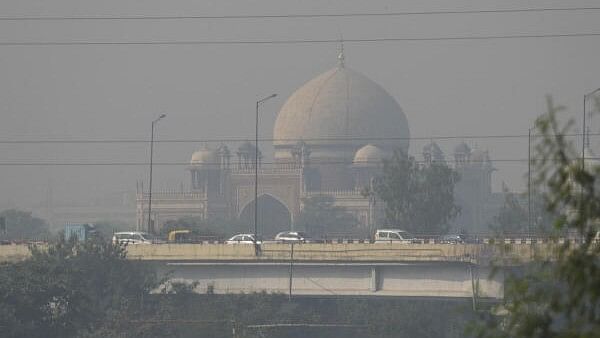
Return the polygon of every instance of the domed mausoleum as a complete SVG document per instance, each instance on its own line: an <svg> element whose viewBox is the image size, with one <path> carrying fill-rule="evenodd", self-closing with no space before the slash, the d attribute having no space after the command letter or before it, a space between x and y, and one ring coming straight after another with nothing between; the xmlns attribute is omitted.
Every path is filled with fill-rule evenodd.
<svg viewBox="0 0 600 338"><path fill-rule="evenodd" d="M268 237L278 232L292 228L306 198L319 195L333 196L336 206L341 206L354 215L363 227L370 229L383 224L383 203L376 203L374 196L364 196L363 191L381 171L383 160L390 157L397 148L408 154L410 134L408 121L398 102L381 86L364 75L346 66L342 50L334 67L314 77L292 93L282 106L274 123L272 164L263 164L263 154L251 141L240 144L223 144L213 149L205 147L193 153L188 170L191 175L191 186L187 189L154 192L152 196L152 224L146 224L149 195L142 191L138 191L138 228L157 232L166 221L188 216L234 220L248 225L248 230L253 231L255 203L258 211L258 232ZM426 151L431 161L443 161L443 154L437 145L431 145ZM470 150L466 144L461 147L461 161L467 161ZM257 200L254 194L255 182L258 182Z"/></svg>

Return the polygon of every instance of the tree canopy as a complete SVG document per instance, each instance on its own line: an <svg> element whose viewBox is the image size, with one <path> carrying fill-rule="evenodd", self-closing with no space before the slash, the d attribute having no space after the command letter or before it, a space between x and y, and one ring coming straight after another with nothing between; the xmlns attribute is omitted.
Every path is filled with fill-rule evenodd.
<svg viewBox="0 0 600 338"><path fill-rule="evenodd" d="M42 239L47 239L49 235L49 226L47 222L40 218L33 216L32 213L15 209L9 209L0 212L0 218L4 218L6 229L6 234L0 233L0 239L17 240Z"/></svg>
<svg viewBox="0 0 600 338"><path fill-rule="evenodd" d="M115 322L138 312L144 295L159 285L155 273L143 263L126 260L124 249L99 239L83 242L61 240L45 249L32 248L32 257L19 263L7 263L0 265L0 325L3 337L73 337L97 330L104 326L111 326Z"/></svg>
<svg viewBox="0 0 600 338"><path fill-rule="evenodd" d="M490 224L490 228L498 235L515 235L519 236L528 234L541 236L554 234L556 232L553 228L553 223L556 213L548 211L545 199L542 194L534 189L532 189L531 208L531 221L529 214L527 196L509 191L504 188L504 203Z"/></svg>
<svg viewBox="0 0 600 338"><path fill-rule="evenodd" d="M386 219L390 226L396 227L415 233L439 234L447 231L449 222L458 214L459 209L454 200L454 185L459 178L457 173L443 163L432 163L428 165L421 165L412 157L408 156L401 151L397 150L391 159L384 161L383 172L374 182L373 191L385 204Z"/></svg>
<svg viewBox="0 0 600 338"><path fill-rule="evenodd" d="M329 233L347 233L356 231L357 219L343 207L333 205L336 201L332 196L324 195L317 195L302 199L303 206L302 210L296 220L295 225L299 228L314 236L320 236Z"/></svg>
<svg viewBox="0 0 600 338"><path fill-rule="evenodd" d="M567 243L557 246L553 261L539 259L526 267L525 271L518 275L509 275L505 283L505 295L502 312L507 313L499 318L488 314L476 331L477 337L598 337L600 330L600 246L597 242L597 235L600 228L600 165L584 165L579 153L567 139L572 123L562 125L558 122L557 114L565 109L561 106L555 106L551 98L547 98L548 113L536 120L536 129L540 135L536 148L535 164L537 174L536 183L546 189L545 199L548 211L556 214L554 225L556 231L576 233L581 240L578 244Z"/></svg>

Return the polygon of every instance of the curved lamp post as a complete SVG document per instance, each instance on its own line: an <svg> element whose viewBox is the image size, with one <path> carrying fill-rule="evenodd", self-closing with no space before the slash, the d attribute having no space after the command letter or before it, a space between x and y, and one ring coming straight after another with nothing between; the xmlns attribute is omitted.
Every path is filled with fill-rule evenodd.
<svg viewBox="0 0 600 338"><path fill-rule="evenodd" d="M258 205L257 194L258 196L258 137L259 115L259 109L260 105L266 101L271 99L277 96L277 94L273 94L269 96L257 101L256 104L255 132L255 164L254 162L255 169L255 173L254 202L254 240L257 241L258 239L257 219Z"/></svg>
<svg viewBox="0 0 600 338"><path fill-rule="evenodd" d="M591 96L592 96L598 92L600 92L600 88L597 88L597 89L586 94L584 94L583 99L583 131L582 136L583 134L582 143L582 164L585 168L585 158L586 138L586 132L587 134L586 127L586 112L587 114L586 106L587 98Z"/></svg>
<svg viewBox="0 0 600 338"><path fill-rule="evenodd" d="M152 192L153 170L153 152L154 134L155 124L159 122L159 121L167 116L163 113L156 119L152 121L151 126L150 154L150 162L149 185L149 194L148 217L148 225L147 225L149 233L154 233L154 226L151 219L152 201Z"/></svg>

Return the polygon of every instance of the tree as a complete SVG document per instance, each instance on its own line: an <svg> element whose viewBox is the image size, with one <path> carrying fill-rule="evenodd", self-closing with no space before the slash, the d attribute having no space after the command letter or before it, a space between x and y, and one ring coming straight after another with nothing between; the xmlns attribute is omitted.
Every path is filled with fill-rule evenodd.
<svg viewBox="0 0 600 338"><path fill-rule="evenodd" d="M568 243L557 246L553 260L539 259L527 267L523 275L513 275L505 282L505 296L503 306L507 314L500 320L489 314L475 332L478 337L597 337L600 330L600 247L595 240L600 227L600 166L584 166L579 155L567 138L573 122L562 126L557 119L557 114L565 108L554 104L549 96L547 100L548 113L536 120L536 128L541 137L536 147L535 165L538 173L536 184L547 188L545 196L548 210L557 214L554 222L555 230L575 232L584 240L576 246Z"/></svg>
<svg viewBox="0 0 600 338"><path fill-rule="evenodd" d="M326 233L337 233L342 232L346 233L350 230L355 230L357 223L356 218L343 207L333 205L336 201L332 196L324 195L318 195L302 199L303 207L295 223L298 227L303 229L310 234L316 236L320 236Z"/></svg>
<svg viewBox="0 0 600 338"><path fill-rule="evenodd" d="M446 232L448 228L448 222L458 214L459 209L454 200L454 186L458 178L457 173L443 163L435 163L425 166L418 164L413 157L409 157L398 149L391 159L384 162L382 175L375 180L373 189L376 196L385 202L385 208L386 218L390 225L417 233L437 234Z"/></svg>
<svg viewBox="0 0 600 338"><path fill-rule="evenodd" d="M4 218L4 220L6 227L6 235L0 234L0 239L16 240L39 239L46 239L49 235L49 226L45 220L33 216L31 212L27 212L14 209L11 209L0 212L0 217Z"/></svg>
<svg viewBox="0 0 600 338"><path fill-rule="evenodd" d="M547 210L547 206L542 194L534 190L532 193L531 220L529 218L529 212L526 199L526 196L511 192L504 188L504 203L492 221L490 227L497 235L523 235L531 232L531 235L550 235L554 233L553 228L553 220L556 215Z"/></svg>
<svg viewBox="0 0 600 338"><path fill-rule="evenodd" d="M139 313L144 295L159 286L159 281L154 272L144 263L126 260L124 248L99 240L90 240L83 243L61 239L46 249L32 248L32 257L20 263L7 263L0 265L0 325L3 337L74 337L106 327L127 326L123 321Z"/></svg>
<svg viewBox="0 0 600 338"><path fill-rule="evenodd" d="M504 203L490 225L490 227L497 235L511 235L520 234L527 231L529 218L528 217L528 210L521 203L519 195L504 188L503 190L504 196Z"/></svg>
<svg viewBox="0 0 600 338"><path fill-rule="evenodd" d="M128 231L134 230L126 224L110 221L101 221L93 223L96 234L107 240L111 240L113 233L121 231Z"/></svg>

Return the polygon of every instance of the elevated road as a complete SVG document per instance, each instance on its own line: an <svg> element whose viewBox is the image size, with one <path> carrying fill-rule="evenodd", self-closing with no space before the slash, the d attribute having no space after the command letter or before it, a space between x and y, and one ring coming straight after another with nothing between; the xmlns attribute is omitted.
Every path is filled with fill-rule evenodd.
<svg viewBox="0 0 600 338"><path fill-rule="evenodd" d="M346 263L369 262L460 262L478 264L487 264L492 260L499 261L503 264L509 264L513 261L526 262L537 256L547 256L553 244L507 244L503 245L481 244L427 244L365 243L332 243L328 244L294 244L293 260L299 262L331 262ZM267 243L260 246L258 251L253 245L237 244L233 245L221 244L174 244L152 245L136 245L126 248L130 259L158 261L205 262L288 262L292 255L292 245L288 244Z"/></svg>
<svg viewBox="0 0 600 338"><path fill-rule="evenodd" d="M453 298L503 298L504 275L502 270L491 277L492 261L506 268L513 268L538 256L548 256L554 244L418 244L364 243L288 244L265 243L256 249L254 245L238 244L177 244L131 245L127 248L128 259L152 262L160 273L169 274L171 281L196 282L196 291L203 293L277 292L296 295L436 297ZM0 249L0 260L13 261L26 258L29 254L26 245L2 245Z"/></svg>

